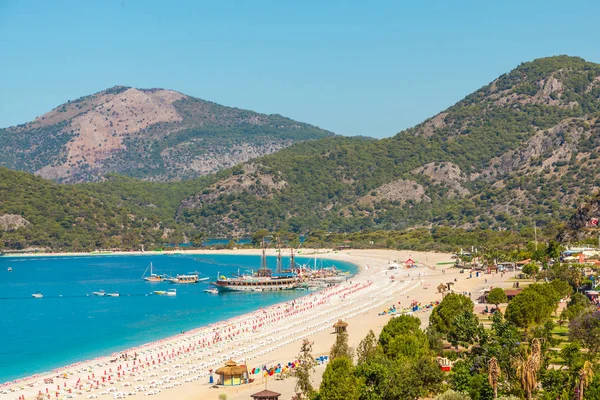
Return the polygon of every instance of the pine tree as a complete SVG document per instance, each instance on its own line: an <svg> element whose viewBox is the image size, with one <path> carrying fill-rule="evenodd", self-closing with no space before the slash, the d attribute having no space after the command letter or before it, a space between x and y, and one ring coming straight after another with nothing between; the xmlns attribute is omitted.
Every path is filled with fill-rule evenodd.
<svg viewBox="0 0 600 400"><path fill-rule="evenodd" d="M332 347L330 351L330 362L337 358L341 357L345 357L351 360L353 359L353 351L350 347L348 343L349 342L348 337L348 333L345 331L339 331L336 335L336 341Z"/></svg>
<svg viewBox="0 0 600 400"><path fill-rule="evenodd" d="M364 363L374 356L377 348L377 338L372 330L370 330L366 337L359 343L357 350L357 364L359 365Z"/></svg>
<svg viewBox="0 0 600 400"><path fill-rule="evenodd" d="M295 388L296 392L294 398L299 400L308 399L314 394L315 390L309 378L314 371L314 369L316 362L312 354L312 343L305 339L304 339L298 356L299 364L295 369L295 375L297 380Z"/></svg>

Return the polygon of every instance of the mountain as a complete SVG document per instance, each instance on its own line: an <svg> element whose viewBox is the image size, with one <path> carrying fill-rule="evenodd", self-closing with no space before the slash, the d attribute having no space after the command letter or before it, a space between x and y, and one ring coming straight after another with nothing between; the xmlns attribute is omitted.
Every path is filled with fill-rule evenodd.
<svg viewBox="0 0 600 400"><path fill-rule="evenodd" d="M524 63L435 116L390 138L380 140L334 136L297 143L275 152L196 179L173 182L151 182L110 174L100 182L62 185L26 174L0 169L0 240L9 248L28 246L133 247L141 243L152 245L183 241L197 235L244 235L263 229L308 233L313 237L324 237L329 232L345 233L362 232L364 241L373 241L368 232L376 230L413 230L421 233L396 235L394 245L403 248L425 246L437 237L450 237L457 232L483 232L487 229L508 230L515 233L501 240L513 243L533 236L533 223L545 237L555 237L565 226L573 232L566 241L578 241L587 220L595 216L600 204L570 219L575 209L588 201L600 187L600 178L596 173L600 166L600 66L575 57L557 56ZM29 150L39 156L53 151L51 144L40 139L40 145ZM458 227L459 231L440 231L441 227Z"/></svg>
<svg viewBox="0 0 600 400"><path fill-rule="evenodd" d="M379 141L336 137L296 145L236 167L225 177L185 200L178 210L177 218L208 232L243 234L261 228L299 231L353 231L369 229L399 229L417 226L447 225L468 228L477 227L520 230L529 228L534 222L551 232L557 230L582 200L600 188L600 177L596 176L600 143L600 66L577 57L557 56L524 63L435 116L390 138Z"/></svg>
<svg viewBox="0 0 600 400"><path fill-rule="evenodd" d="M13 169L27 171L48 179L69 183L100 180L106 173L116 173L146 180L161 181L189 179L217 171L281 149L297 142L332 136L330 132L277 115L266 115L236 108L227 107L188 96L172 90L156 89L139 89L117 86L98 93L65 103L29 123L0 130L0 165Z"/></svg>

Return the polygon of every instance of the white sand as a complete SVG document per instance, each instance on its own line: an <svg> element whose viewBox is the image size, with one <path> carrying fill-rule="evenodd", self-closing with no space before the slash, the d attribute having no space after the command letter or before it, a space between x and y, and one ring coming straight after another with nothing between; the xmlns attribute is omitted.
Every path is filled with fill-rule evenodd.
<svg viewBox="0 0 600 400"><path fill-rule="evenodd" d="M377 315L394 303L397 308L408 307L413 299L423 304L442 300L436 289L438 283L459 280L453 289L474 292L478 287L496 285L501 281L499 275L484 275L476 279L468 279L468 274L460 274L455 270L448 270L449 265L435 267L437 263L451 261L450 254L379 250L354 250L339 252L327 252L318 249L316 256L354 263L360 267L360 273L344 283L290 302L278 304L271 307L123 352L132 357L136 352L139 360L121 360L115 355L72 365L38 377L33 377L0 387L0 399L18 399L20 395L30 400L40 391L45 394L47 388L50 398L66 398L70 395L80 399L92 398L111 399L118 393L136 392L138 397L153 392L156 399L218 399L219 394L226 393L229 399L250 399L249 395L265 388L263 374L251 375L256 382L243 386L213 389L208 382L209 370L219 368L228 358L247 363L249 369L266 365L286 364L296 359L302 341L305 337L314 342L313 348L315 356L327 354L334 341L332 325L339 319L347 320L351 346L355 346L372 328L377 335L391 317ZM282 400L291 398L296 379L276 380L271 376L267 382L268 388L283 393ZM388 262L396 260L401 263L409 257L418 262L419 268L388 271ZM232 251L193 250L185 253L204 254L260 254L260 250L245 249ZM319 366L315 375L315 385L319 382L325 366ZM430 308L415 313L426 322ZM313 256L316 252L304 249L299 256ZM44 378L54 378L53 384L44 384ZM269 255L276 254L270 249Z"/></svg>

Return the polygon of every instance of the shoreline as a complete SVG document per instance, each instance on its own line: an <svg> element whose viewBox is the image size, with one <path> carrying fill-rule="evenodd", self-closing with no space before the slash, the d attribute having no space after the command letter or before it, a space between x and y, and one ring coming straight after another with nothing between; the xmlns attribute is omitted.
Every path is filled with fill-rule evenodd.
<svg viewBox="0 0 600 400"><path fill-rule="evenodd" d="M331 319L340 316L346 320L369 313L393 299L393 294L406 293L423 286L423 279L402 281L392 281L394 291L387 293L380 290L390 285L386 263L398 259L426 257L422 267L414 269L415 273L426 275L434 269L438 260L450 260L450 255L442 253L427 253L378 250L357 250L329 251L306 249L297 257L313 256L352 263L357 267L357 273L346 282L318 292L313 292L294 300L275 304L266 308L221 321L123 351L121 354L134 352L149 355L153 361L161 359L158 350L175 346L180 350L173 354L196 366L193 379L186 379L178 385L169 388L169 383L156 387L158 398L169 398L177 391L177 398L191 398L183 388L191 386L203 386L202 391L207 390L208 368L222 366L223 358L231 357L239 361L245 360L250 364L262 364L277 360L267 355L282 347L292 346L294 352L286 351L288 360L278 360L286 363L294 360L302 337L317 335L330 328ZM110 355L75 363L49 372L20 379L0 386L0 398L5 398L2 391L9 390L13 397L15 393L32 396L37 388L43 388L43 378L67 375L63 378L57 378L67 391L83 391L77 398L89 395L111 396L107 390L121 383L121 390L133 389L132 378L140 373L139 367L123 361L119 366L123 371L123 376L115 374L105 390L100 382L84 387L76 385L75 376L86 381L87 372L95 370L106 373L102 368L109 368L119 354L115 353ZM210 360L204 355L212 352L206 350L212 334L225 331L232 326L246 326L246 330L225 339L224 345L214 342L216 352ZM199 250L163 252L157 254L205 254L260 255L261 249L239 249L235 250ZM247 321L259 321L265 315L274 316L268 323L248 330ZM266 346L280 340L279 333L289 338L290 325L299 328L294 338L283 340L275 347ZM248 346L254 340L265 337L273 339L258 345L253 344L246 348L243 360L237 352L241 346ZM57 253L53 256L86 256L90 253ZM185 356L188 351L200 356L195 363ZM266 255L276 255L275 249L268 249ZM129 251L113 255L136 255ZM191 346L181 351L184 342ZM164 363L174 362L170 356ZM142 255L157 255L145 251ZM398 270L393 272L404 273L408 270ZM213 357L225 353L227 357ZM43 257L49 254L34 254ZM65 396L62 386L60 393ZM280 314L285 308L285 315Z"/></svg>
<svg viewBox="0 0 600 400"><path fill-rule="evenodd" d="M184 255L188 254L193 255L212 254L235 255L260 255L263 249L249 248L237 248L232 249L191 249L171 250L149 251L118 251L96 252L62 252L40 253L4 253L3 258L52 257L77 257L100 256L135 256ZM341 251L349 251L346 250L318 249L306 248L297 250L296 256L303 257L306 251L311 251L310 256L319 255L334 254ZM267 256L272 255L277 255L276 249L266 249ZM282 249L283 252L288 249Z"/></svg>

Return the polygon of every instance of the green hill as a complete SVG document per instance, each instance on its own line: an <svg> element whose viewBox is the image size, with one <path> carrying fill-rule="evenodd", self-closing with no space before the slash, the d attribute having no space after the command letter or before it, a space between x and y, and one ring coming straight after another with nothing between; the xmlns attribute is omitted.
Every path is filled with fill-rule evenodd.
<svg viewBox="0 0 600 400"><path fill-rule="evenodd" d="M296 145L236 168L230 175L185 201L179 211L179 220L193 223L202 229L213 233L250 232L259 228L286 229L302 232L318 229L329 231L354 231L364 229L398 229L421 225L448 225L468 228L478 226L500 228L521 229L536 220L540 226L563 222L582 198L600 187L600 178L596 177L600 122L600 65L572 57L561 56L541 59L520 65L436 116L391 138L378 141L335 137Z"/></svg>
<svg viewBox="0 0 600 400"><path fill-rule="evenodd" d="M174 214L179 202L195 190L206 185L202 182L212 178L202 178L187 182L185 186L179 183L168 184L144 182L129 178L111 177L101 184L61 185L24 172L14 172L0 166L0 246L8 249L39 248L86 250L115 248L132 249L144 243L148 248L165 243L185 241L190 228L175 221Z"/></svg>
<svg viewBox="0 0 600 400"><path fill-rule="evenodd" d="M439 114L388 139L332 137L298 143L276 152L202 178L182 182L156 183L112 175L102 182L63 186L24 174L3 170L0 198L0 228L5 217L2 237L8 248L29 245L67 246L76 236L79 246L92 247L131 246L137 242L157 245L185 240L199 233L210 235L245 235L261 229L294 231L298 233L343 232L429 228L439 226L458 227L468 231L474 229L510 229L527 238L534 222L549 236L555 236L576 208L600 187L598 150L600 146L600 66L575 57L557 56L522 64Z"/></svg>

